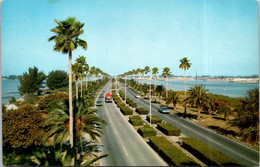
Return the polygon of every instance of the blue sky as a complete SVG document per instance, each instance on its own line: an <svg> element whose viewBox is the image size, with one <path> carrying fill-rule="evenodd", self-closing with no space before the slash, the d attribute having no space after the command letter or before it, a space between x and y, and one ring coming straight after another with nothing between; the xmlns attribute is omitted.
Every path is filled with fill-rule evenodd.
<svg viewBox="0 0 260 167"><path fill-rule="evenodd" d="M71 16L86 24L83 28L85 33L80 37L88 42L88 47L87 51L79 49L73 52L73 60L80 55L86 56L88 64L99 68L111 75L117 75L136 68L144 68L145 66L158 67L160 74L165 66L169 67L174 75L183 75L183 71L179 67L179 60L184 57L188 57L193 64L187 74L195 76L197 71L198 75L251 75L258 74L259 65L258 48L258 6L256 0L133 0L10 0L4 0L1 5L1 41L2 75L8 75L13 74L20 75L34 65L47 74L52 70L68 70L68 55L52 51L54 42L47 42L48 38L54 34L49 30L56 26L54 19L63 20Z"/></svg>

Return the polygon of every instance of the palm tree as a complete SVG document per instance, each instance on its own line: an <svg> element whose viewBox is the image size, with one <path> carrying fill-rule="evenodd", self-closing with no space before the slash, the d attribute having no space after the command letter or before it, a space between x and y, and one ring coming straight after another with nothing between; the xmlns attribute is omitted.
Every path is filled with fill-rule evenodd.
<svg viewBox="0 0 260 167"><path fill-rule="evenodd" d="M188 91L190 93L189 98L188 96L185 100L185 102L191 103L189 104L196 106L198 111L198 115L197 117L200 121L200 113L202 109L203 105L207 105L208 104L208 100L209 98L208 94L207 94L209 90L204 88L206 87L202 84L201 85L197 86L199 85L192 86Z"/></svg>
<svg viewBox="0 0 260 167"><path fill-rule="evenodd" d="M48 39L48 41L50 41L54 40L55 42L54 48L53 46L54 51L62 52L64 54L69 54L69 105L70 125L70 139L71 147L73 147L73 117L72 110L73 112L72 103L72 74L71 70L72 52L73 51L79 46L86 50L87 48L87 42L79 38L80 35L84 33L84 30L82 29L84 25L85 24L80 22L74 17L70 17L63 21L59 21L55 19L55 21L58 25L54 28L50 30L56 34Z"/></svg>
<svg viewBox="0 0 260 167"><path fill-rule="evenodd" d="M73 103L73 110L75 121L74 126L75 124L75 132L74 145L78 140L78 143L82 141L84 137L83 136L84 133L89 135L92 140L97 140L97 137L101 137L102 132L101 129L101 124L106 124L106 122L100 118L96 116L96 114L97 110L84 107L84 103L82 99L78 99L80 100L74 100ZM68 108L69 110L68 101L66 100L58 103L58 108L54 110L49 113L45 123L48 127L48 131L44 138L43 137L43 141L45 141L50 138L53 137L55 143L61 143L59 144L65 143L67 139L69 134L70 122L69 117L69 113Z"/></svg>
<svg viewBox="0 0 260 167"><path fill-rule="evenodd" d="M150 71L150 70L149 66L145 66L144 71L146 75L146 76L148 80L148 74ZM148 85L148 81L147 79L147 83Z"/></svg>
<svg viewBox="0 0 260 167"><path fill-rule="evenodd" d="M159 85L156 87L156 91L159 95L159 101L161 96L161 95L164 90L164 89L163 85Z"/></svg>
<svg viewBox="0 0 260 167"><path fill-rule="evenodd" d="M81 82L81 98L82 96L82 90L83 80L83 76L86 76L84 75L88 76L86 75L88 74L83 74L86 72L87 73L88 70L89 68L88 64L86 62L86 57L82 56L78 56L80 57L76 59L76 62L82 65L82 70L79 78Z"/></svg>
<svg viewBox="0 0 260 167"><path fill-rule="evenodd" d="M83 72L83 67L79 62L78 64L77 62L73 64L72 67L72 71L74 76L73 79L75 80L76 86L76 99L78 99L78 80L81 76L81 75Z"/></svg>
<svg viewBox="0 0 260 167"><path fill-rule="evenodd" d="M95 68L96 67L92 66L89 71L89 74L92 78L95 73Z"/></svg>
<svg viewBox="0 0 260 167"><path fill-rule="evenodd" d="M246 98L242 99L241 100L239 106L234 110L238 113L236 117L236 118L231 121L231 125L233 126L237 126L241 130L240 134L243 139L248 142L253 144L254 143L258 141L259 141L259 89L257 88L253 88L255 89L250 89Z"/></svg>
<svg viewBox="0 0 260 167"><path fill-rule="evenodd" d="M168 80L168 76L171 76L170 68L166 67L163 69L162 76L163 74L164 78L166 78L166 100L168 98L167 85Z"/></svg>
<svg viewBox="0 0 260 167"><path fill-rule="evenodd" d="M156 86L157 77L158 72L159 74L158 70L159 71L157 67L155 67L152 69L152 73L155 78L155 84ZM155 97L155 99L156 99L156 98Z"/></svg>
<svg viewBox="0 0 260 167"><path fill-rule="evenodd" d="M192 64L188 62L191 61L187 59L187 57L182 58L184 59L180 59L180 63L181 63L179 66L179 68L184 69L184 78L185 92L185 100L186 98L186 69L187 71L190 67L191 65ZM184 106L184 114L186 117L186 106Z"/></svg>
<svg viewBox="0 0 260 167"><path fill-rule="evenodd" d="M175 109L175 108L177 104L177 103L181 103L179 96L177 92L173 92L171 93L170 93L168 98L166 102L167 105L171 103L173 104L173 109Z"/></svg>
<svg viewBox="0 0 260 167"><path fill-rule="evenodd" d="M142 76L142 80L143 80L144 72L145 74L145 69L141 69L140 72L140 73ZM143 81L142 82L143 85Z"/></svg>
<svg viewBox="0 0 260 167"><path fill-rule="evenodd" d="M222 106L218 111L219 113L223 113L224 115L224 120L226 120L228 115L231 115L232 113L231 107L230 109L228 106Z"/></svg>

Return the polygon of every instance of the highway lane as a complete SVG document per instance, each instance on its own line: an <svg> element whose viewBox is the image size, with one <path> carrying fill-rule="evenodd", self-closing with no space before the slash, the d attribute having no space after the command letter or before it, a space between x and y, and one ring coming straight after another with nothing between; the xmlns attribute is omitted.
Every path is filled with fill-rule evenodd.
<svg viewBox="0 0 260 167"><path fill-rule="evenodd" d="M101 153L99 154L104 154L108 153L110 156L100 159L100 166L168 166L161 158L143 139L125 119L114 103L105 103L103 98L103 106L97 107L98 111L98 116L106 121L108 124L107 126L103 126L103 130L104 134L100 140L100 144L104 146L101 149ZM106 92L105 93L109 92L111 85L111 81L105 88Z"/></svg>
<svg viewBox="0 0 260 167"><path fill-rule="evenodd" d="M152 105L152 115L156 115L164 120L165 122L170 123L175 126L181 129L183 134L190 137L194 137L200 140L214 148L215 148L236 160L245 165L250 166L258 166L259 164L259 152L237 142L225 137L205 128L198 125L189 121L179 117L176 115L172 113L168 114L162 114L158 112L158 107L154 105ZM143 99L137 99L135 98L135 94L131 89L127 89L127 96L131 99L135 101L138 105L145 108L149 110L149 102Z"/></svg>

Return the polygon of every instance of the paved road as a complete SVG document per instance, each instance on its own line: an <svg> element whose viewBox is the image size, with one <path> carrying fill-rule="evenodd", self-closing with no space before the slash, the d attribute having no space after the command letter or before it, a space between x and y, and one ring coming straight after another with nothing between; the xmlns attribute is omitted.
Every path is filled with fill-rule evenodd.
<svg viewBox="0 0 260 167"><path fill-rule="evenodd" d="M118 109L114 103L103 103L103 106L97 107L98 111L98 116L105 120L109 124L103 127L104 136L100 140L100 144L103 145L101 154L109 153L109 156L104 158L100 160L100 165L103 166L169 166L161 158L143 139L125 119ZM106 93L110 90L111 86L111 82L105 87Z"/></svg>
<svg viewBox="0 0 260 167"><path fill-rule="evenodd" d="M172 113L168 114L162 114L158 112L158 107L154 105L152 105L152 115L156 115L164 120L165 122L170 123L175 126L181 129L183 134L186 136L190 137L194 137L200 140L214 148L215 148L236 160L245 165L250 166L259 166L259 152L239 143L225 137L207 129L191 122L179 117L176 115ZM138 105L145 108L149 111L149 102L143 99L136 99L135 97L135 93L131 89L127 89L127 96L131 99L135 101Z"/></svg>

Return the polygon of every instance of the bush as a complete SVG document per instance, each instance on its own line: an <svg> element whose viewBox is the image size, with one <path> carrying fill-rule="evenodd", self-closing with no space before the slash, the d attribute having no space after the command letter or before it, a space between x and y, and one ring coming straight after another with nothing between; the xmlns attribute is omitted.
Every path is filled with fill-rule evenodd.
<svg viewBox="0 0 260 167"><path fill-rule="evenodd" d="M10 147L20 149L22 149L41 144L41 141L45 133L43 127L43 119L40 113L36 110L34 106L28 104L21 107L17 110L14 110L10 112L4 112L2 116L3 121L2 124L3 128L2 132L3 136L3 147Z"/></svg>
<svg viewBox="0 0 260 167"><path fill-rule="evenodd" d="M131 100L129 99L128 98L126 102L132 107L135 108L137 107L137 104Z"/></svg>
<svg viewBox="0 0 260 167"><path fill-rule="evenodd" d="M184 137L186 138L182 138L183 143L182 146L202 161L207 165L219 166L242 165L240 164L231 158L227 156L221 152L211 147L200 141L195 138L191 137Z"/></svg>
<svg viewBox="0 0 260 167"><path fill-rule="evenodd" d="M48 103L54 100L59 99L69 99L68 94L66 93L59 92L61 93L56 93L48 95L41 99L39 102L38 108L41 110L43 110L47 109L48 105Z"/></svg>
<svg viewBox="0 0 260 167"><path fill-rule="evenodd" d="M181 132L181 131L180 129L176 127L171 125L172 124L166 123L158 123L157 125L158 129L164 133L169 136L174 136L172 135L176 136L179 136Z"/></svg>
<svg viewBox="0 0 260 167"><path fill-rule="evenodd" d="M136 126L140 126L143 125L143 121L140 116L134 115L136 116L133 116L129 117L129 121L132 125Z"/></svg>
<svg viewBox="0 0 260 167"><path fill-rule="evenodd" d="M157 133L156 130L148 125L144 125L144 126L139 128L137 132L142 136L145 138L148 137L152 136L156 136Z"/></svg>
<svg viewBox="0 0 260 167"><path fill-rule="evenodd" d="M162 121L162 119L154 115L152 115L151 123L154 124L161 123ZM148 115L147 118L148 122L150 122L150 115Z"/></svg>
<svg viewBox="0 0 260 167"><path fill-rule="evenodd" d="M9 103L15 103L16 102L16 98L12 96L10 100L9 99Z"/></svg>
<svg viewBox="0 0 260 167"><path fill-rule="evenodd" d="M28 69L29 73L26 72L22 74L24 75L20 77L19 76L20 85L18 89L19 89L20 94L34 93L38 93L39 95L40 89L41 88L43 88L43 81L44 81L46 77L44 73L43 72L39 72L37 67L33 67L35 68L30 68Z"/></svg>
<svg viewBox="0 0 260 167"><path fill-rule="evenodd" d="M124 107L120 107L121 112L125 115L132 115L133 114L133 110L132 110L128 107L126 106L122 106Z"/></svg>
<svg viewBox="0 0 260 167"><path fill-rule="evenodd" d="M140 107L136 109L136 112L140 114L141 115L147 115L149 111L144 108Z"/></svg>
<svg viewBox="0 0 260 167"><path fill-rule="evenodd" d="M52 70L48 75L47 79L46 80L46 85L52 90L64 87L68 85L69 84L68 81L67 73L65 71L59 70Z"/></svg>
<svg viewBox="0 0 260 167"><path fill-rule="evenodd" d="M190 157L185 154L164 137L163 136L161 137L154 136L149 138L150 144L163 158L169 162L173 163L174 166L198 166L198 164Z"/></svg>

